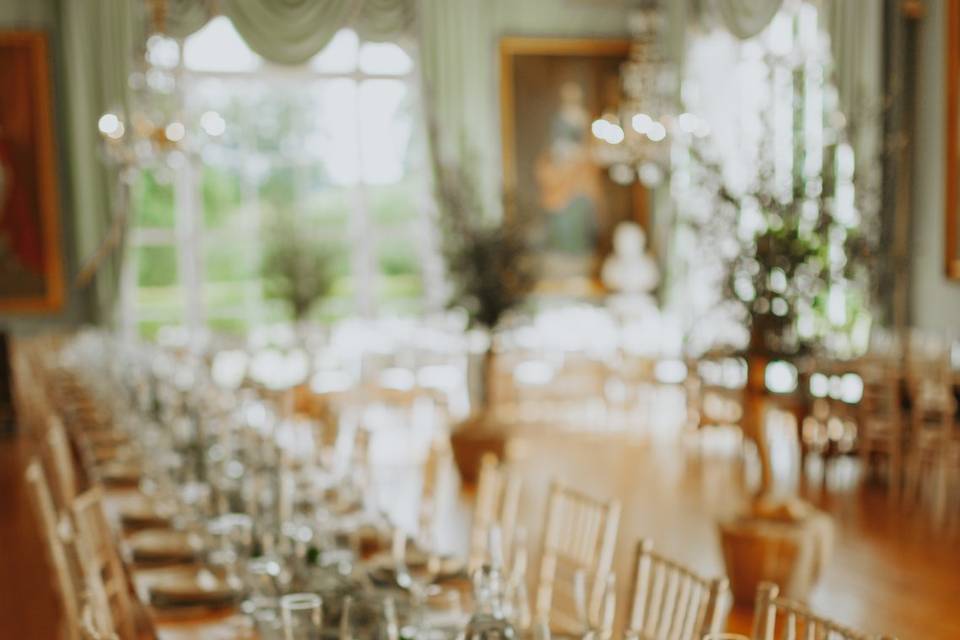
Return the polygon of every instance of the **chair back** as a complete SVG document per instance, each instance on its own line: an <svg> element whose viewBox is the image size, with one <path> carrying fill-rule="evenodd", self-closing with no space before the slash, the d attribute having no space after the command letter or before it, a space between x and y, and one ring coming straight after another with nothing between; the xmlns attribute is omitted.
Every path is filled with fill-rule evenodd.
<svg viewBox="0 0 960 640"><path fill-rule="evenodd" d="M62 509L68 509L78 494L76 470L68 436L62 421L57 416L49 416L47 423L47 429L45 438L52 473L54 481L54 489L58 506Z"/></svg>
<svg viewBox="0 0 960 640"><path fill-rule="evenodd" d="M95 574L88 577L86 581L86 597L81 612L81 640L119 640L113 622L113 618L110 611L110 603L101 576Z"/></svg>
<svg viewBox="0 0 960 640"><path fill-rule="evenodd" d="M595 625L599 619L607 575L611 568L619 521L620 507L618 500L602 501L553 482L550 488L547 517L543 539L535 605L537 619L550 621L551 628L563 632L580 631L585 624ZM575 583L579 578L586 582L586 602L577 602ZM575 614L581 609L586 609L579 615Z"/></svg>
<svg viewBox="0 0 960 640"><path fill-rule="evenodd" d="M53 565L65 615L67 637L71 640L80 639L79 600L78 586L80 581L74 565L71 561L68 545L72 545L71 541L61 534L60 520L40 461L35 458L28 463L26 470L26 478L42 527L51 561Z"/></svg>
<svg viewBox="0 0 960 640"><path fill-rule="evenodd" d="M77 497L73 506L73 514L76 527L77 545L81 555L86 585L102 582L111 622L120 638L127 640L136 637L135 626L136 614L127 575L103 508L102 489L95 487Z"/></svg>
<svg viewBox="0 0 960 640"><path fill-rule="evenodd" d="M752 640L775 640L778 636L785 639L800 638L814 638L828 640L895 640L891 637L870 635L850 629L838 623L816 615L801 604L779 596L779 588L773 583L763 583L758 587L754 617Z"/></svg>
<svg viewBox="0 0 960 640"><path fill-rule="evenodd" d="M653 552L652 540L644 539L638 543L634 571L634 578L626 638L633 640L699 640L707 634L721 632L731 598L727 578L708 579L701 576L682 564Z"/></svg>
<svg viewBox="0 0 960 640"><path fill-rule="evenodd" d="M477 491L476 502L471 530L470 549L468 560L468 568L472 571L480 567L485 561L488 555L489 531L494 526L500 528L504 560L512 561L513 544L516 532L517 517L522 480L518 475L507 472L500 464L496 456L487 452L482 458Z"/></svg>

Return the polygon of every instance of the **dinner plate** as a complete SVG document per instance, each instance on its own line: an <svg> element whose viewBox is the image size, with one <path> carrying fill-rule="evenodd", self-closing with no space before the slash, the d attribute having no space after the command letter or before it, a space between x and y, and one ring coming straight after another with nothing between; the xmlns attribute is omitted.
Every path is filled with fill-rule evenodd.
<svg viewBox="0 0 960 640"><path fill-rule="evenodd" d="M170 518L158 512L156 508L148 503L145 502L134 505L130 505L122 509L119 514L120 519L123 526L128 529L163 528L170 526Z"/></svg>
<svg viewBox="0 0 960 640"><path fill-rule="evenodd" d="M185 573L172 573L157 577L149 587L150 600L153 605L158 607L223 606L234 603L238 592L229 586L226 581L206 569L201 569L197 572Z"/></svg>
<svg viewBox="0 0 960 640"><path fill-rule="evenodd" d="M101 466L98 474L100 479L104 484L114 486L137 486L142 476L142 469L140 465L128 462L121 462L109 462Z"/></svg>
<svg viewBox="0 0 960 640"><path fill-rule="evenodd" d="M149 529L134 534L127 540L133 559L137 562L187 562L195 559L201 543L197 536L183 532L166 529Z"/></svg>

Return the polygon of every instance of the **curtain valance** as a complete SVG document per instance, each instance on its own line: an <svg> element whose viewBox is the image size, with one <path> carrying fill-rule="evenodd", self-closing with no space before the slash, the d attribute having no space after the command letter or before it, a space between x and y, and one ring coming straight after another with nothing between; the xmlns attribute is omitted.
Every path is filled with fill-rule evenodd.
<svg viewBox="0 0 960 640"><path fill-rule="evenodd" d="M714 0L716 13L726 28L735 36L741 39L748 39L760 33L770 22L783 4L783 0Z"/></svg>
<svg viewBox="0 0 960 640"><path fill-rule="evenodd" d="M412 33L415 18L416 0L166 0L163 30L174 37L183 38L200 29L212 18L219 14L227 16L250 47L266 59L279 64L295 65L304 63L324 48L338 30L347 27L354 28L363 39L377 41L401 38Z"/></svg>

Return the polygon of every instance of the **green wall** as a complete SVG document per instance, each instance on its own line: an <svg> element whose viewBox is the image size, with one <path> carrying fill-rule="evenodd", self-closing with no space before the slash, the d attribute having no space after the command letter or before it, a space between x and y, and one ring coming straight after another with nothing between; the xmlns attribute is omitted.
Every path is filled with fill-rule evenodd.
<svg viewBox="0 0 960 640"><path fill-rule="evenodd" d="M913 324L921 328L960 331L960 282L948 280L944 275L944 254L945 106L944 68L945 58L946 0L930 0L926 3L927 13L921 25L918 78L917 115L915 133L912 212L911 279L911 311Z"/></svg>

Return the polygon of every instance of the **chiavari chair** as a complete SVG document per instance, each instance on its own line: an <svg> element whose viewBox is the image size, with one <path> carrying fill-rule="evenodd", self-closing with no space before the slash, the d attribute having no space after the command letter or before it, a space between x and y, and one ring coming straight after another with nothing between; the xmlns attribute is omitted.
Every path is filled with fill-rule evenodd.
<svg viewBox="0 0 960 640"><path fill-rule="evenodd" d="M449 451L444 440L435 438L430 445L422 469L422 482L418 516L418 533L421 543L430 548L435 530L435 519L440 492L447 471L446 466L449 461Z"/></svg>
<svg viewBox="0 0 960 640"><path fill-rule="evenodd" d="M63 526L56 509L41 463L36 458L28 463L25 474L46 540L48 552L53 565L65 615L66 635L69 640L76 640L81 637L80 631L79 608L80 601L79 592L80 577L72 539Z"/></svg>
<svg viewBox="0 0 960 640"><path fill-rule="evenodd" d="M551 628L559 632L582 631L584 624L594 624L599 618L607 576L611 568L619 521L620 506L617 500L602 501L565 486L553 483L550 488L547 517L543 538L535 605L536 619L549 621ZM578 606L574 585L578 573L586 583L586 601ZM573 613L579 608L586 608L586 621Z"/></svg>
<svg viewBox="0 0 960 640"><path fill-rule="evenodd" d="M121 639L126 640L136 638L136 612L124 566L103 508L102 489L95 487L79 495L74 501L72 510L76 528L77 548L80 553L86 582L95 584L102 581L112 623Z"/></svg>
<svg viewBox="0 0 960 640"><path fill-rule="evenodd" d="M54 481L54 491L58 505L64 509L72 504L78 493L78 487L77 470L75 465L69 437L62 421L57 417L52 415L48 417L45 438L46 450L49 456L50 465Z"/></svg>
<svg viewBox="0 0 960 640"><path fill-rule="evenodd" d="M886 478L893 498L899 497L903 477L904 443L905 430L900 370L895 361L887 358L870 358L861 362L858 372L863 382L863 393L857 410L857 449L864 469L870 469L877 458L885 458L887 469Z"/></svg>
<svg viewBox="0 0 960 640"><path fill-rule="evenodd" d="M471 530L470 547L468 558L468 568L471 572L481 566L487 558L490 529L495 525L499 528L502 538L503 554L506 559L512 558L512 547L514 540L522 481L518 475L507 472L493 453L486 453L482 458Z"/></svg>
<svg viewBox="0 0 960 640"><path fill-rule="evenodd" d="M707 579L681 564L654 552L652 541L644 539L638 543L637 548L628 626L625 638L629 640L698 640L706 634L722 631L731 593L726 578Z"/></svg>
<svg viewBox="0 0 960 640"><path fill-rule="evenodd" d="M82 640L119 640L114 624L108 596L101 575L97 574L92 574L85 579L85 599L81 611L80 628Z"/></svg>
<svg viewBox="0 0 960 640"><path fill-rule="evenodd" d="M788 599L779 597L779 588L771 583L762 583L758 588L756 601L752 636L753 640L775 640L778 636L786 640L797 638L807 638L821 640L895 640L891 637L872 635L853 630L829 619L818 616L802 605Z"/></svg>
<svg viewBox="0 0 960 640"><path fill-rule="evenodd" d="M936 511L942 511L945 491L944 478L946 461L945 455L954 430L957 406L952 387L952 379L947 352L927 344L925 351L918 347L919 354L913 355L912 370L909 380L911 409L910 416L910 425L905 463L904 498L922 502L926 496Z"/></svg>

